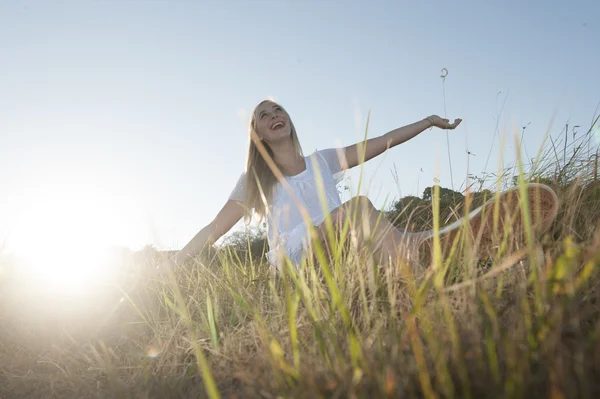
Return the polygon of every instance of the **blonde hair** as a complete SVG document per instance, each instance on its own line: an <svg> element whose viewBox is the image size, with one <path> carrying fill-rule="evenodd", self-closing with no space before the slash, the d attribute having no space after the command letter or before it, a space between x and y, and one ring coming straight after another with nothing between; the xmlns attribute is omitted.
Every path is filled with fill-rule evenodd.
<svg viewBox="0 0 600 399"><path fill-rule="evenodd" d="M245 190L244 201L247 212L246 216L250 217L252 208L260 219L267 216L268 208L267 204L271 201L274 187L277 182L277 178L267 163L259 150L258 146L263 146L269 156L273 161L273 151L266 142L260 140L256 127L256 111L259 106L267 102L270 102L280 107L287 114L290 124L291 138L298 155L304 156L301 148L294 125L286 110L279 104L271 100L263 100L254 109L252 115L249 128L249 134L250 138L249 143L245 182Z"/></svg>

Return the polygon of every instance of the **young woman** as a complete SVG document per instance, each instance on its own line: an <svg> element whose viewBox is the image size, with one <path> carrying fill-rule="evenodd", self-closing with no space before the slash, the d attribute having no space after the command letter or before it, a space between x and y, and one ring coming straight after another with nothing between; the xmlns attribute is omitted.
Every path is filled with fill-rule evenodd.
<svg viewBox="0 0 600 399"><path fill-rule="evenodd" d="M353 227L355 242L362 248L369 248L380 262L386 263L394 259L401 253L406 254L405 238L410 238L410 233L403 233L382 217L367 197L360 196L342 204L336 187L344 171L376 157L389 149L409 140L429 128L454 129L462 122L457 118L453 123L436 115L429 116L424 119L363 142L343 148L322 150L305 157L302 152L297 133L289 115L281 105L266 99L255 107L250 124L250 139L246 171L240 177L228 200L212 222L199 231L196 235L171 261L177 263L196 255L208 246L213 244L236 224L242 217L247 216L253 211L260 217L266 220L270 250L267 255L271 265L279 268L286 257L297 267L308 254L310 238L309 225L314 226L319 238L325 242L327 233L325 218L330 215L334 228L338 228L348 214L356 217Z"/></svg>

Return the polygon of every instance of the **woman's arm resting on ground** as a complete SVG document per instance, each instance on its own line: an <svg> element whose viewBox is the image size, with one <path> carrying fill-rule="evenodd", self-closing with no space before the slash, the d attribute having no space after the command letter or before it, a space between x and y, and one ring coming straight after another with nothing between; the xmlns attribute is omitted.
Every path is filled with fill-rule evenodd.
<svg viewBox="0 0 600 399"><path fill-rule="evenodd" d="M194 257L207 247L212 245L235 225L244 215L244 209L241 202L232 200L228 200L212 222L200 230L187 245L174 256L171 260L172 263L178 263L183 261L190 257Z"/></svg>
<svg viewBox="0 0 600 399"><path fill-rule="evenodd" d="M435 114L420 121L392 130L381 136L366 140L366 142L362 142L349 146L344 149L348 169L352 168L377 156L389 149L411 139L430 127L438 127L444 129L454 129L461 123L462 119L456 119L453 124Z"/></svg>

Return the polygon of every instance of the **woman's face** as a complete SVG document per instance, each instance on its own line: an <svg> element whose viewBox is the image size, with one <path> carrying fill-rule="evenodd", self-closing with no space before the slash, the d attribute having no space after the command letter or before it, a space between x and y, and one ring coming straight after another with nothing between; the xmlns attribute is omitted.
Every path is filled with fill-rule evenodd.
<svg viewBox="0 0 600 399"><path fill-rule="evenodd" d="M273 143L288 138L291 133L291 124L290 119L286 112L277 104L270 101L266 101L255 108L255 128L258 135L261 139L268 143Z"/></svg>

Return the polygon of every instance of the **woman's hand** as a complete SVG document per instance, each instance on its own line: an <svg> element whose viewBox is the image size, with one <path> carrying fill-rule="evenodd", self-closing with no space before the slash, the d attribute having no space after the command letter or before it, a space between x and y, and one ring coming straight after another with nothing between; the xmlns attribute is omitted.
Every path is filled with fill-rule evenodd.
<svg viewBox="0 0 600 399"><path fill-rule="evenodd" d="M462 119L457 119L452 123L447 119L442 118L437 115L432 115L425 118L430 122L431 126L429 127L437 127L441 129L448 130L452 130L456 128L462 121Z"/></svg>

